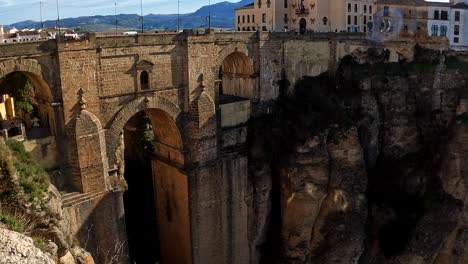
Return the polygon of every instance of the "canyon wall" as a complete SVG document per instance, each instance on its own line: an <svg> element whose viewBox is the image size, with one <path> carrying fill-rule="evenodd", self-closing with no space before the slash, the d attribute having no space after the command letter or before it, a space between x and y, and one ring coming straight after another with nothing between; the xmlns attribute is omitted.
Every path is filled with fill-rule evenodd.
<svg viewBox="0 0 468 264"><path fill-rule="evenodd" d="M460 54L448 52L443 54L416 46L410 62L401 58L395 62L389 49L377 48L362 52L358 50L340 60L335 71L313 76L291 77L286 69L279 84L279 97L274 103L269 114L259 115L249 122L249 180L252 186L249 235L252 263L427 263L466 263L468 259L465 250L468 246L467 227L466 189L468 185L464 162L467 145L466 92L467 64Z"/></svg>

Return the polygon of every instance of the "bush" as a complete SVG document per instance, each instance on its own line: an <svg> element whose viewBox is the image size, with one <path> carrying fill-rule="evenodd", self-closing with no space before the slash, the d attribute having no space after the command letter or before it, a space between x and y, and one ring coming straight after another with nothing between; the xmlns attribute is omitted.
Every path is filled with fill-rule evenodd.
<svg viewBox="0 0 468 264"><path fill-rule="evenodd" d="M3 223L9 229L13 231L15 231L19 233L23 233L24 231L24 227L23 225L19 220L12 216L6 215L0 215L0 223Z"/></svg>
<svg viewBox="0 0 468 264"><path fill-rule="evenodd" d="M49 184L49 179L47 173L37 161L35 161L29 153L27 153L22 143L14 140L8 140L7 145L12 152L15 158L14 166L16 167L17 173L19 177L19 183L26 193L30 195L30 199L33 200L37 198L41 198L42 195L47 192Z"/></svg>

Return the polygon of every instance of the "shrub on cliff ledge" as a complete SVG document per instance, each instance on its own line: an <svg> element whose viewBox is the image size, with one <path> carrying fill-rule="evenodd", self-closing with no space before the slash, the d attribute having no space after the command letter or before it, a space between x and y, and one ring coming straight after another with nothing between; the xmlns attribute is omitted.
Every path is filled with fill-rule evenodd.
<svg viewBox="0 0 468 264"><path fill-rule="evenodd" d="M19 183L26 193L30 195L30 199L34 200L41 197L44 193L46 193L49 185L49 181L47 173L37 161L35 161L29 153L27 153L22 143L14 140L8 140L7 145L12 152L15 159L14 163L17 173L19 177Z"/></svg>

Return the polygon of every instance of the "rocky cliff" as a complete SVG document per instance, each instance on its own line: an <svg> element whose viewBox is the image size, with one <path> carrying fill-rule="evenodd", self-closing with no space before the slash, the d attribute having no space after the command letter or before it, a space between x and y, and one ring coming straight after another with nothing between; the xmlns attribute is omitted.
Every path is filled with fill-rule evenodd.
<svg viewBox="0 0 468 264"><path fill-rule="evenodd" d="M91 255L80 248L73 245L69 222L63 217L61 196L55 187L49 182L47 174L35 160L25 150L21 142L13 141L5 142L0 138L0 263L50 263L73 264L83 263L90 264L94 263Z"/></svg>
<svg viewBox="0 0 468 264"><path fill-rule="evenodd" d="M468 219L467 198L468 177L465 161L468 150L468 119L466 95L467 65L460 54L439 52L415 47L414 59L410 62L388 63L389 53L384 49L375 49L345 57L340 63L336 73L327 73L317 77L306 77L294 84L290 84L285 75L281 83L282 93L270 113L253 119L250 125L250 180L253 187L251 218L251 250L253 255L264 263L428 263L468 263Z"/></svg>

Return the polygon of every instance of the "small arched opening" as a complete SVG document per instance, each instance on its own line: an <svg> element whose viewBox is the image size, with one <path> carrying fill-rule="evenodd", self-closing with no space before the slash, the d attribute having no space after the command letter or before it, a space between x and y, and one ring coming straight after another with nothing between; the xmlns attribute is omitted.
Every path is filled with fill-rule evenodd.
<svg viewBox="0 0 468 264"><path fill-rule="evenodd" d="M233 52L225 58L220 69L219 76L218 76L222 82L220 86L220 94L252 99L253 95L254 89L253 67L248 56L243 53L239 52Z"/></svg>
<svg viewBox="0 0 468 264"><path fill-rule="evenodd" d="M149 75L147 71L142 71L140 75L140 84L141 90L146 90L150 89L149 82Z"/></svg>
<svg viewBox="0 0 468 264"><path fill-rule="evenodd" d="M305 34L307 27L307 23L305 18L301 18L299 25L300 25L299 29L299 33L301 34Z"/></svg>
<svg viewBox="0 0 468 264"><path fill-rule="evenodd" d="M0 79L0 104L10 105L5 108L13 108L8 112L12 112L8 118L0 117L0 120L4 122L8 119L15 120L16 126L20 124L24 126L25 130L22 140L46 138L46 137L55 136L56 132L54 113L52 105L53 99L49 88L45 81L40 77L32 73L19 71L8 74ZM14 137L19 135L12 134L7 137ZM4 108L0 106L0 110ZM8 101L13 103L6 103ZM12 100L7 98L12 98Z"/></svg>
<svg viewBox="0 0 468 264"><path fill-rule="evenodd" d="M176 263L187 264L191 263L191 251L188 194L188 178L183 169L184 160L183 155L183 145L180 132L174 119L165 111L158 109L149 109L138 112L129 119L124 128L124 159L125 163L124 176L128 185L128 190L124 195L124 201L125 215L131 263Z"/></svg>

